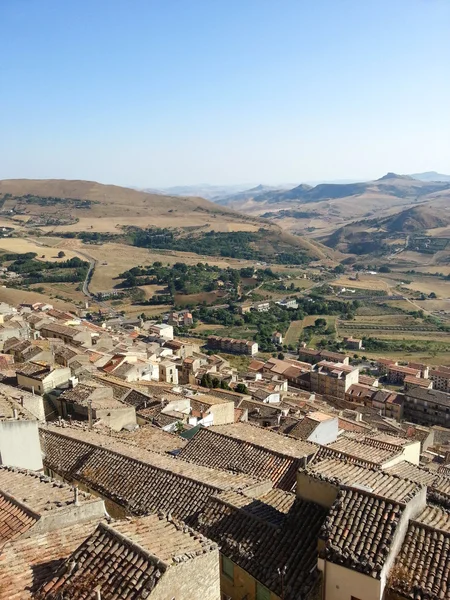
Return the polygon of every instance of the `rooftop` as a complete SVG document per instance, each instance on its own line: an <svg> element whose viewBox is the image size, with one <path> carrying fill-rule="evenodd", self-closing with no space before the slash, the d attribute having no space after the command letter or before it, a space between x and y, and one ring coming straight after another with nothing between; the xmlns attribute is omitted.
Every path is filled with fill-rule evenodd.
<svg viewBox="0 0 450 600"><path fill-rule="evenodd" d="M326 510L316 504L295 498L291 493L274 490L258 498L250 498L241 494L221 494L210 499L199 517L197 528L220 545L221 551L235 563L280 597L282 593L282 582L278 570L285 567L286 573L283 583L285 600L297 600L308 596L317 579L317 545L320 528L326 515Z"/></svg>
<svg viewBox="0 0 450 600"><path fill-rule="evenodd" d="M357 464L369 466L380 466L396 457L402 452L402 448L388 449L378 447L374 444L370 444L364 440L358 440L345 437L341 437L335 442L321 448L319 455L323 458L330 457L347 457L353 460Z"/></svg>
<svg viewBox="0 0 450 600"><path fill-rule="evenodd" d="M417 493L421 486L415 482L401 478L400 476L389 474L379 469L362 467L348 462L332 458L326 458L326 459L315 461L308 466L305 472L316 478L329 482L336 485L344 485L350 487L363 486L377 495L398 502L406 502Z"/></svg>
<svg viewBox="0 0 450 600"><path fill-rule="evenodd" d="M124 442L114 437L94 432L68 427L48 426L40 430L45 466L69 479L74 479L114 501L135 515L143 515L160 510L167 512L172 511L178 518L189 520L201 509L209 496L219 490L242 489L260 483L248 475L230 473L186 462L167 455L150 451Z"/></svg>
<svg viewBox="0 0 450 600"><path fill-rule="evenodd" d="M400 520L403 508L400 504L382 498L370 493L347 488L341 488L336 499L329 512L321 531L321 537L325 542L325 547L319 554L329 562L350 568L375 578L380 578L381 571L391 548L396 528Z"/></svg>
<svg viewBox="0 0 450 600"><path fill-rule="evenodd" d="M91 589L101 586L102 597L113 598L120 592L120 599L127 600L144 597L142 589L149 593L154 589L165 572L173 565L188 561L202 554L218 550L216 545L182 523L155 514L144 518L114 522L111 526L100 522L96 529L72 555L68 557L63 566L58 568L54 577L40 589L44 600L56 600L62 597L69 597L73 600L84 600L86 596L86 585ZM71 567L75 561L77 568Z"/></svg>
<svg viewBox="0 0 450 600"><path fill-rule="evenodd" d="M182 450L179 457L185 460L206 466L244 473L262 479L268 478L272 481L274 486L286 490L291 490L295 484L298 467L304 466L307 459L317 451L317 446L308 442L299 441L246 423L237 423L233 425L220 426L200 429Z"/></svg>

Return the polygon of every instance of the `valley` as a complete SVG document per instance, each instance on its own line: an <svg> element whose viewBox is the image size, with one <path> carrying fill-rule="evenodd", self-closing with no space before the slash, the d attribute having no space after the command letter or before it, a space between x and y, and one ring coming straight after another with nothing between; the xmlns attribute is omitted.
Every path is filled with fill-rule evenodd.
<svg viewBox="0 0 450 600"><path fill-rule="evenodd" d="M450 182L423 181L391 173L372 183L301 185L289 190L258 186L220 199L212 193L213 201L192 196L169 196L83 181L43 180L6 180L0 182L1 253L33 253L42 266L52 261L75 259L94 268L83 286L84 271L70 280L68 273L56 268L41 280L25 279L3 281L2 298L38 297L61 306L94 314L98 312L150 318L183 309L192 310L195 324L180 333L203 338L212 333L257 340L269 352L276 348L270 340L271 328L283 328L285 350L293 350L301 340L313 346L339 349L345 337L357 336L363 339L365 355L440 357L440 362L449 363L443 356L449 349L450 315ZM240 304L268 302L274 308L253 320L239 314ZM180 279L166 279L181 264L186 266L189 284L180 288ZM275 308L285 299L298 301L300 309L286 312ZM155 275L154 264L168 268L167 275ZM314 321L324 317L325 329L315 328Z"/></svg>

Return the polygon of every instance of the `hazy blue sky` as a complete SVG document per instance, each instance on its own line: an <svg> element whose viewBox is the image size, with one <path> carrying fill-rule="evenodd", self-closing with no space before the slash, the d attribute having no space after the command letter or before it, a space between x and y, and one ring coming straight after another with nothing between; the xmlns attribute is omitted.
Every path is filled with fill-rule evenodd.
<svg viewBox="0 0 450 600"><path fill-rule="evenodd" d="M163 186L194 183L295 182L310 180L379 177L389 170L403 173L427 170L450 171L450 0L0 0L0 178L74 178L137 186Z"/></svg>

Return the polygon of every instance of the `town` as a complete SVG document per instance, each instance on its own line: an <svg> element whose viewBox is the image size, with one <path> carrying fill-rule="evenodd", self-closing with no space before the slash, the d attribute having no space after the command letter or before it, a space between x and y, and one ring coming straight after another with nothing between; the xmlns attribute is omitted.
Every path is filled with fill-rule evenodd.
<svg viewBox="0 0 450 600"><path fill-rule="evenodd" d="M110 598L120 588L127 599L134 590L142 590L141 598L183 598L271 600L324 599L446 598L450 538L450 367L381 358L361 361L362 339L347 337L341 341L346 351L308 348L304 342L293 351L283 352L283 333L273 330L272 341L280 352L261 353L256 341L213 335L198 340L173 334L193 322L190 310L169 313L161 320L115 318L91 319L39 302L0 306L0 598L63 599L95 588L98 598ZM242 306L245 313L270 311L269 302ZM287 302L279 310L295 308Z"/></svg>

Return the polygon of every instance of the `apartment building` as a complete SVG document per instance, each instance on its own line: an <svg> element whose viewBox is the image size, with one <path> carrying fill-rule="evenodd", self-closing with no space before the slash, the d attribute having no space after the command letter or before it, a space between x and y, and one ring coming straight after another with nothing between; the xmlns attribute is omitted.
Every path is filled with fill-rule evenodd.
<svg viewBox="0 0 450 600"><path fill-rule="evenodd" d="M218 336L208 336L208 347L213 349L231 353L253 355L257 354L258 350L258 344L255 342L242 339L227 338Z"/></svg>
<svg viewBox="0 0 450 600"><path fill-rule="evenodd" d="M310 373L310 378L311 392L317 393L326 396L331 396L344 399L347 391L352 384L358 384L359 370L347 365L340 363L333 363L324 360L314 365Z"/></svg>
<svg viewBox="0 0 450 600"><path fill-rule="evenodd" d="M440 425L446 427L450 427L450 394L438 390L415 387L405 391L404 414L405 419L414 423L425 425Z"/></svg>

